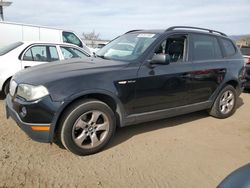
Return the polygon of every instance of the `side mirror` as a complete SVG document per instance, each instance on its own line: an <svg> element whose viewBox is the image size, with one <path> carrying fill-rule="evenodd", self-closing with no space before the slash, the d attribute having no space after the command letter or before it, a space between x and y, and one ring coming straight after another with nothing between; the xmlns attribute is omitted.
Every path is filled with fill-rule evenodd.
<svg viewBox="0 0 250 188"><path fill-rule="evenodd" d="M154 55L150 63L151 64L155 64L168 65L170 62L170 56L167 54L154 54Z"/></svg>

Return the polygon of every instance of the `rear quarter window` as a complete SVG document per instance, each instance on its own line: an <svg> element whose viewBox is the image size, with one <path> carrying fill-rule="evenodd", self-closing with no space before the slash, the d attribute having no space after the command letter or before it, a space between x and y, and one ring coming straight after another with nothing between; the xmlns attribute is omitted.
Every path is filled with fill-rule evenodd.
<svg viewBox="0 0 250 188"><path fill-rule="evenodd" d="M236 53L236 49L234 45L231 40L222 38L221 40L222 44L223 47L225 52L224 52L226 57L234 55Z"/></svg>

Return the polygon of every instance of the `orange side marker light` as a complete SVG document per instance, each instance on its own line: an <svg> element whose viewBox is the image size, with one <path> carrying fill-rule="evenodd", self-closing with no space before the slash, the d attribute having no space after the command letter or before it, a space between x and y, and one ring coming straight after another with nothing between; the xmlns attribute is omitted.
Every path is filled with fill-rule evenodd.
<svg viewBox="0 0 250 188"><path fill-rule="evenodd" d="M50 127L48 126L31 126L32 130L39 131L49 131L50 129Z"/></svg>

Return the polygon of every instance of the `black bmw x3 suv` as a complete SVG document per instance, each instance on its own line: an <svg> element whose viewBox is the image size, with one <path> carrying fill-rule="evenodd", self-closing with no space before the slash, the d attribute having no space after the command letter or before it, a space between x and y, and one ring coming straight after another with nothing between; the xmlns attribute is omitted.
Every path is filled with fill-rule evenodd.
<svg viewBox="0 0 250 188"><path fill-rule="evenodd" d="M112 41L100 50L92 58L71 60L63 63L54 62L44 65L29 68L16 74L11 81L9 94L6 99L6 107L7 117L11 116L23 130L34 140L42 142L52 142L59 139L65 148L78 155L92 154L102 150L114 134L117 126L122 127L133 124L150 121L207 109L210 115L219 118L227 118L235 112L237 99L243 89L244 79L244 59L234 43L223 33L209 29L180 26L176 26L163 30L136 30L130 31Z"/></svg>

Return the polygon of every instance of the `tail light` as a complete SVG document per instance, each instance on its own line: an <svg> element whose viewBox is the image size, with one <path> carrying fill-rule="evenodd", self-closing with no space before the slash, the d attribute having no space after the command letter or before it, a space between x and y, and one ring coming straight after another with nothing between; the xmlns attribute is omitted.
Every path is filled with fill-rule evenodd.
<svg viewBox="0 0 250 188"><path fill-rule="evenodd" d="M250 58L244 58L244 60L245 64L249 64L250 62Z"/></svg>
<svg viewBox="0 0 250 188"><path fill-rule="evenodd" d="M247 75L247 71L246 62L240 71L239 74L239 78L241 79L245 79Z"/></svg>

